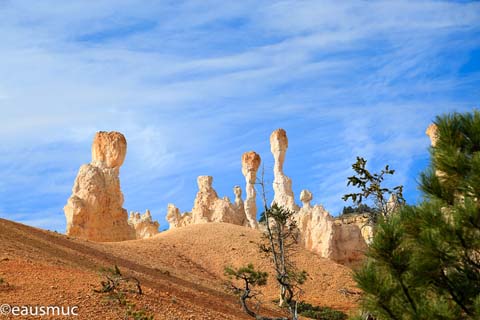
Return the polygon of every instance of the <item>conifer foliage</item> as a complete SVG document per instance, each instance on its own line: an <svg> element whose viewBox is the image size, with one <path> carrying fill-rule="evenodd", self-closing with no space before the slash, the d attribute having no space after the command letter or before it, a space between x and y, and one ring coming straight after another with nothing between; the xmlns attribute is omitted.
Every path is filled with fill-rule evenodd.
<svg viewBox="0 0 480 320"><path fill-rule="evenodd" d="M457 113L437 117L435 122L438 132L436 144L431 149L431 162L429 168L420 176L420 188L425 196L423 202L416 206L405 206L396 214L382 219L378 225L373 241L367 253L367 260L364 266L356 272L355 277L359 286L365 293L363 300L364 314L373 319L480 319L480 112L474 112L462 114Z"/></svg>

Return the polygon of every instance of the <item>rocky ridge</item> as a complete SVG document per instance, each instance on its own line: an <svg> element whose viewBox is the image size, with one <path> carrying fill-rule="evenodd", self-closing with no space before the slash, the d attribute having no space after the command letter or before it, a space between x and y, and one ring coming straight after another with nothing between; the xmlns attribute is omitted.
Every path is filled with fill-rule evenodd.
<svg viewBox="0 0 480 320"><path fill-rule="evenodd" d="M181 214L179 209L172 204L168 204L167 214L166 218L170 225L170 229L181 227L192 224L206 223L211 222L222 222L245 226L249 224L242 205L241 194L241 189L238 185L233 188L236 198L235 203L231 203L230 199L227 197L220 198L213 187L213 177L209 176L198 176L197 181L198 189L192 210L188 212Z"/></svg>
<svg viewBox="0 0 480 320"><path fill-rule="evenodd" d="M299 227L301 243L309 250L318 253L323 257L344 263L348 263L361 260L371 235L371 228L366 226L367 218L360 215L355 215L348 218L336 218L330 215L322 205L312 205L313 194L307 190L303 190L300 195L301 207L296 204L292 186L292 181L284 172L283 167L288 147L288 138L285 129L276 129L270 136L270 149L274 159L274 179L273 183L274 197L273 202L295 212L295 218ZM189 212L181 214L179 209L172 204L168 206L167 220L170 224L170 230L192 224L211 222L224 222L256 228L263 228L256 221L257 212L255 183L257 182L257 172L261 162L260 155L253 151L243 153L241 160L242 173L245 177L246 185L246 198L242 202L241 195L241 189L238 185L233 188L236 196L235 204L231 205L228 198L220 199L212 186L213 178L208 176L199 177L197 182L199 187L193 209Z"/></svg>

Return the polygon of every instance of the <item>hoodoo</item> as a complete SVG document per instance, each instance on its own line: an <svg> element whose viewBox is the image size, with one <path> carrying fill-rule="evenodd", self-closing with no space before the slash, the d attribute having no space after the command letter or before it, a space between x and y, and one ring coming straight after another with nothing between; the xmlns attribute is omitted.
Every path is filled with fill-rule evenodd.
<svg viewBox="0 0 480 320"><path fill-rule="evenodd" d="M300 195L301 207L296 204L292 186L292 181L283 171L288 142L286 131L280 128L272 132L270 139L270 147L274 160L274 180L273 184L274 198L271 202L288 209L294 211L300 233L300 240L307 249L318 253L323 257L343 263L350 263L361 259L371 237L371 227L365 226L367 219L361 215L353 215L346 217L335 218L328 213L322 205L312 205L313 194L307 190L303 190ZM181 214L178 208L171 204L168 207L167 219L170 224L170 228L177 228L192 224L215 222L224 222L256 228L260 228L256 219L257 213L256 194L255 185L258 171L261 161L260 155L253 151L242 154L242 173L245 177L246 187L246 196L243 202L241 197L242 191L239 186L234 186L235 203L231 203L227 197L220 199L212 186L213 178L209 176L200 176L197 181L199 190L196 197L193 209L189 212Z"/></svg>
<svg viewBox="0 0 480 320"><path fill-rule="evenodd" d="M195 224L211 222L221 222L230 223L243 226L247 224L244 209L238 205L238 199L235 203L231 203L228 197L220 198L212 185L213 181L213 177L209 176L199 176L197 179L198 190L191 212L180 214L179 209L172 204L168 205L167 221L170 223L170 229L185 226L191 224ZM238 198L237 193L241 193L241 188L239 192L235 187L234 192Z"/></svg>
<svg viewBox="0 0 480 320"><path fill-rule="evenodd" d="M126 138L120 132L96 132L92 146L92 160L90 164L82 165L75 180L72 194L68 200L64 210L67 222L66 234L71 236L89 240L105 242L147 238L158 233L159 225L157 221L153 221L149 210L142 216L134 214L128 219L127 211L123 207L124 198L120 188L119 170L125 159L127 148Z"/></svg>
<svg viewBox="0 0 480 320"><path fill-rule="evenodd" d="M81 166L75 180L71 195L64 209L67 222L66 235L96 241L118 241L135 239L135 232L128 223L128 213L123 207L124 198L120 188L119 170L125 159L127 148L126 138L120 132L98 132L95 136L92 147L92 160L90 164L86 164Z"/></svg>
<svg viewBox="0 0 480 320"><path fill-rule="evenodd" d="M295 204L294 195L292 189L292 182L290 178L283 173L283 166L288 145L288 139L285 130L280 128L272 132L270 139L271 152L272 152L274 159L274 180L273 182L274 198L272 203L276 203L278 205L294 211L298 211L299 207Z"/></svg>
<svg viewBox="0 0 480 320"><path fill-rule="evenodd" d="M261 162L261 159L259 155L253 151L245 152L242 156L242 172L245 177L246 183L246 198L244 206L246 216L248 223L251 228L257 228L257 221L256 217L257 213L256 198L256 192L255 188L256 178L257 172Z"/></svg>

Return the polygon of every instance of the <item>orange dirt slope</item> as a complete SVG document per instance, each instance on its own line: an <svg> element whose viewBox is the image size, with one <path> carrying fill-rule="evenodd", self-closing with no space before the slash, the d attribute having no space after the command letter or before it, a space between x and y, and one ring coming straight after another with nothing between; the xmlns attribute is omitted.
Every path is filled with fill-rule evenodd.
<svg viewBox="0 0 480 320"><path fill-rule="evenodd" d="M0 219L0 276L7 284L0 285L0 304L79 306L78 319L122 319L124 311L115 304L106 302L103 295L92 291L99 288L101 279L99 268L117 265L124 274L135 276L141 281L144 292L142 296L132 294L129 299L159 319L250 319L242 312L237 298L225 290L226 279L223 275L223 268L228 265L237 267L251 262L258 268L271 272L269 261L258 249L258 244L261 240L261 232L232 224L214 223L190 226L161 233L154 238L113 243L94 243ZM357 291L348 268L298 247L295 259L298 267L307 271L310 277L303 287L304 291L303 300L315 304L327 306L348 312L355 309L358 295L344 295L342 290ZM270 274L268 286L262 289L265 313L272 315L280 315L272 300L278 297L274 277Z"/></svg>

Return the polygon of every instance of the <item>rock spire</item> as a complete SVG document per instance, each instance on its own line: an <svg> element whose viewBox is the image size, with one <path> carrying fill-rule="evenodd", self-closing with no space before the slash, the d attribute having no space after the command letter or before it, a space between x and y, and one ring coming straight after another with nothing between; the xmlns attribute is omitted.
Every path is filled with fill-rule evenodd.
<svg viewBox="0 0 480 320"><path fill-rule="evenodd" d="M256 214L257 216L256 194L255 185L257 172L261 162L261 159L259 155L253 151L248 151L250 152L245 152L242 156L242 172L245 177L246 183L246 198L245 202L244 207L245 212L248 223L251 228L257 228L257 221Z"/></svg>
<svg viewBox="0 0 480 320"><path fill-rule="evenodd" d="M119 170L126 156L127 144L125 137L120 132L97 132L92 145L92 160L90 164L82 165L75 180L71 196L68 200L64 210L67 222L66 235L96 241L118 241L135 239L135 231L128 225L128 213L123 207L124 198L120 188Z"/></svg>

